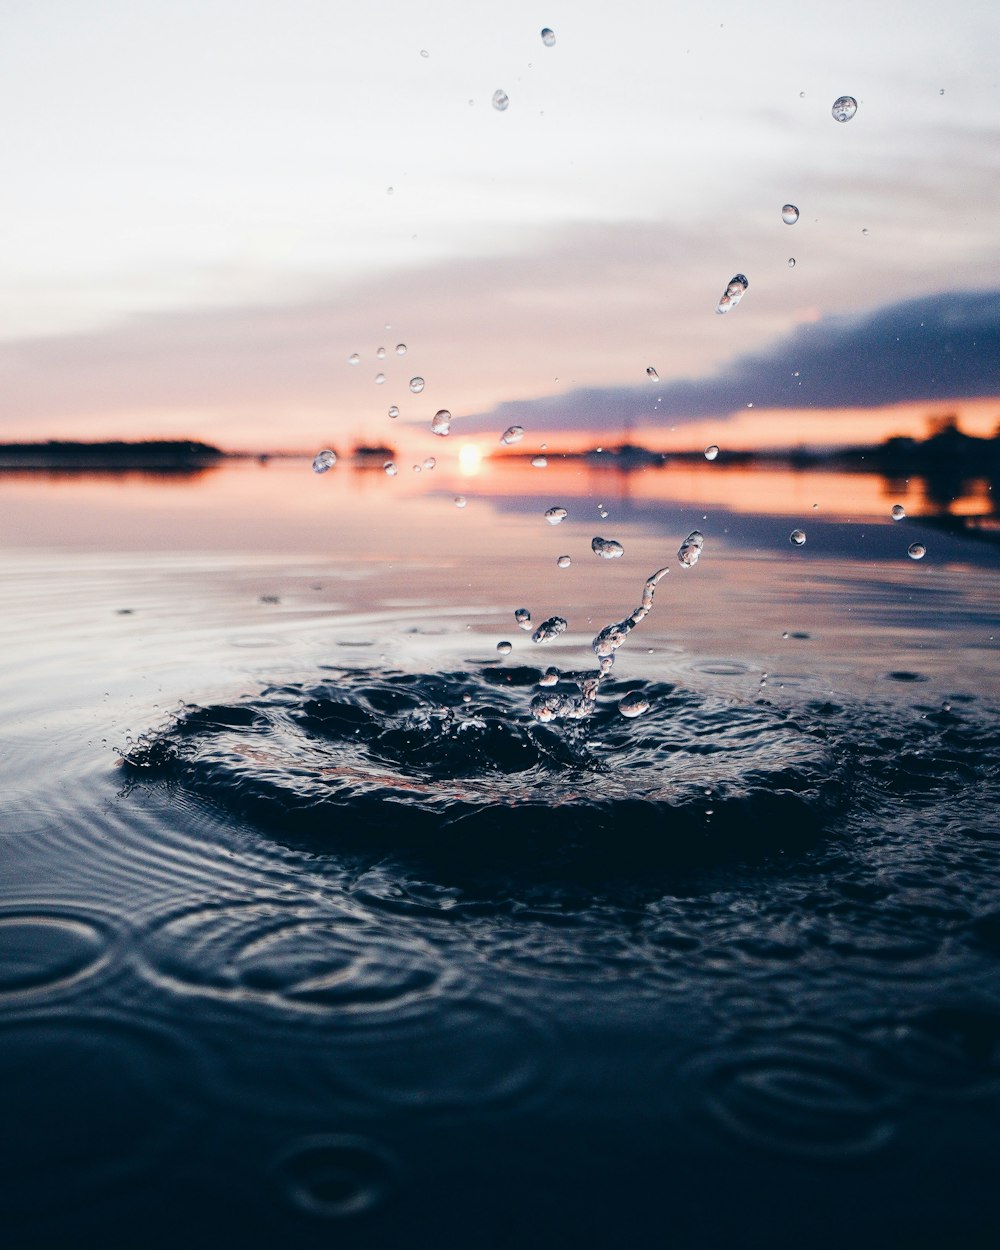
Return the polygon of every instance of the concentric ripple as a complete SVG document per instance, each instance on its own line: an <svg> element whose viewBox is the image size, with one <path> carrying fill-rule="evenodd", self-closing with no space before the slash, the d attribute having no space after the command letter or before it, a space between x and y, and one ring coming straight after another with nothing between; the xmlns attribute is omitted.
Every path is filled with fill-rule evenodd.
<svg viewBox="0 0 1000 1250"><path fill-rule="evenodd" d="M105 924L77 914L17 909L0 913L0 1003L51 996L67 990L104 970L109 962L111 935Z"/></svg>
<svg viewBox="0 0 1000 1250"><path fill-rule="evenodd" d="M125 760L133 778L162 775L224 805L227 810L286 835L322 841L326 846L386 845L479 854L482 850L595 850L614 841L614 852L678 859L750 854L799 843L814 835L844 789L837 758L820 733L767 704L738 704L655 682L641 687L651 709L634 722L618 714L618 705L636 684L606 682L595 715L574 728L540 725L530 715L531 693L544 676L539 669L511 668L429 676L363 671L342 671L320 685L276 687L242 703L189 709L172 726L142 742Z"/></svg>
<svg viewBox="0 0 1000 1250"><path fill-rule="evenodd" d="M391 1187L396 1167L394 1160L382 1149L364 1138L346 1135L317 1135L291 1143L275 1160L274 1170L281 1191L289 1203L302 1213L323 1219L338 1220L365 1215L380 1205Z"/></svg>

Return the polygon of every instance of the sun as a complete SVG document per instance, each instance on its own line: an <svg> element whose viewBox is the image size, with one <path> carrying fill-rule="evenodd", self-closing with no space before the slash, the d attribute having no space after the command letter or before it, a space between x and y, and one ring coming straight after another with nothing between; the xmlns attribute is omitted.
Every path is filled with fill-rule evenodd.
<svg viewBox="0 0 1000 1250"><path fill-rule="evenodd" d="M466 476L473 476L478 474L481 470L483 455L479 447L471 443L466 443L459 448L458 459L460 472Z"/></svg>

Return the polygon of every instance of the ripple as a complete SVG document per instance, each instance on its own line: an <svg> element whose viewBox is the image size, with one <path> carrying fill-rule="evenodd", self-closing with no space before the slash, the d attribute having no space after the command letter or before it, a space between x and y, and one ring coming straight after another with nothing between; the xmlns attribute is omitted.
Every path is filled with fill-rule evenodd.
<svg viewBox="0 0 1000 1250"><path fill-rule="evenodd" d="M441 960L430 944L410 934L404 940L342 908L264 898L199 904L167 915L151 926L141 939L144 968L153 981L179 993L203 995L221 1001L265 1005L282 1010L336 1015L347 1022L379 1013L405 1014L443 991L449 980Z"/></svg>
<svg viewBox="0 0 1000 1250"><path fill-rule="evenodd" d="M66 990L106 969L110 961L111 934L104 926L76 914L19 910L0 913L0 1001L50 995Z"/></svg>
<svg viewBox="0 0 1000 1250"><path fill-rule="evenodd" d="M761 1148L781 1154L818 1159L857 1159L875 1154L886 1146L895 1132L890 1086L875 1068L872 1055L848 1037L829 1031L789 1030L746 1036L690 1064L683 1075L696 1115L704 1108L717 1128Z"/></svg>
<svg viewBox="0 0 1000 1250"><path fill-rule="evenodd" d="M395 1161L385 1150L364 1138L346 1135L316 1135L293 1142L276 1158L273 1169L284 1197L296 1209L310 1216L334 1220L361 1216L381 1206L392 1186L397 1168Z"/></svg>
<svg viewBox="0 0 1000 1250"><path fill-rule="evenodd" d="M41 808L13 804L6 805L0 816L0 836L31 834L50 831L53 821L52 812Z"/></svg>

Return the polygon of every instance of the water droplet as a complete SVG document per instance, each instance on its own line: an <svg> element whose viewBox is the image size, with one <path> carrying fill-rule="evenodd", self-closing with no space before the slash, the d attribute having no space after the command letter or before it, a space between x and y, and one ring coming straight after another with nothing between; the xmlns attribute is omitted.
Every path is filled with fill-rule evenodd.
<svg viewBox="0 0 1000 1250"><path fill-rule="evenodd" d="M805 544L806 540L806 533L800 529L794 529L789 536L789 540L792 545L801 546Z"/></svg>
<svg viewBox="0 0 1000 1250"><path fill-rule="evenodd" d="M558 616L553 616L542 622L532 636L533 643L543 643L559 636L566 631L568 624L566 620Z"/></svg>
<svg viewBox="0 0 1000 1250"><path fill-rule="evenodd" d="M436 466L436 458L432 456L428 456L423 462L423 468L428 471L433 470Z"/></svg>
<svg viewBox="0 0 1000 1250"><path fill-rule="evenodd" d="M926 548L923 544L915 542L908 547L908 554L911 559L916 560L922 559L926 554Z"/></svg>
<svg viewBox="0 0 1000 1250"><path fill-rule="evenodd" d="M842 123L849 121L854 117L858 107L856 99L850 96L842 96L835 101L832 107L832 115L835 120Z"/></svg>
<svg viewBox="0 0 1000 1250"><path fill-rule="evenodd" d="M450 411L443 409L437 412L432 419L431 424L431 431L435 434L441 436L447 436L450 432L450 426L452 418Z"/></svg>
<svg viewBox="0 0 1000 1250"><path fill-rule="evenodd" d="M614 540L607 540L601 537L594 537L591 544L592 550L595 554L605 559L612 559L621 557L624 553L624 548L620 543Z"/></svg>
<svg viewBox="0 0 1000 1250"><path fill-rule="evenodd" d="M718 457L720 448L715 444L707 446L704 453L706 460L713 461Z"/></svg>
<svg viewBox="0 0 1000 1250"><path fill-rule="evenodd" d="M730 280L718 303L716 312L720 314L727 313L739 303L748 288L748 279L742 274L736 274Z"/></svg>
<svg viewBox="0 0 1000 1250"><path fill-rule="evenodd" d="M798 207L787 202L782 208L781 213L782 219L785 224L792 225L798 221L800 215Z"/></svg>
<svg viewBox="0 0 1000 1250"><path fill-rule="evenodd" d="M388 416L393 419L397 418L399 415L399 408L395 405L391 405L388 410Z"/></svg>
<svg viewBox="0 0 1000 1250"><path fill-rule="evenodd" d="M548 463L546 457L542 456L534 456L530 462L532 467L537 468L546 468Z"/></svg>
<svg viewBox="0 0 1000 1250"><path fill-rule="evenodd" d="M905 509L902 505L897 504L892 506L890 513L891 516L894 521L899 521L905 518L906 514Z"/></svg>
<svg viewBox="0 0 1000 1250"><path fill-rule="evenodd" d="M511 642L507 641L501 641L497 643L496 649L498 653L503 656L509 655L513 649Z"/></svg>
<svg viewBox="0 0 1000 1250"><path fill-rule="evenodd" d="M638 689L627 694L619 701L618 710L625 718L636 718L649 710L650 703L647 697Z"/></svg>
<svg viewBox="0 0 1000 1250"><path fill-rule="evenodd" d="M386 461L383 466L385 474L390 477L396 476L398 472L398 469L395 463L391 461Z"/></svg>
<svg viewBox="0 0 1000 1250"><path fill-rule="evenodd" d="M678 549L677 556L681 565L686 568L690 568L698 563L704 547L704 537L699 531L695 530L688 535Z"/></svg>
<svg viewBox="0 0 1000 1250"><path fill-rule="evenodd" d="M652 366L648 366L646 369L646 375L652 380L658 380L659 376L657 370Z"/></svg>
<svg viewBox="0 0 1000 1250"><path fill-rule="evenodd" d="M525 631L530 631L531 627L531 614L529 610L525 608L519 608L514 611L514 619L519 628Z"/></svg>
<svg viewBox="0 0 1000 1250"><path fill-rule="evenodd" d="M598 508L598 514L601 519L606 519L609 515L607 510L602 507Z"/></svg>
<svg viewBox="0 0 1000 1250"><path fill-rule="evenodd" d="M385 374L380 372L375 377L375 381L376 385L380 385L384 384L385 380Z"/></svg>
<svg viewBox="0 0 1000 1250"><path fill-rule="evenodd" d="M465 496L460 495L455 497L454 503L457 508L462 509L466 507L468 502Z"/></svg>
<svg viewBox="0 0 1000 1250"><path fill-rule="evenodd" d="M559 525L568 514L566 509L561 507L550 507L544 514L546 521L551 525Z"/></svg>
<svg viewBox="0 0 1000 1250"><path fill-rule="evenodd" d="M494 93L492 100L493 107L498 111L505 111L509 105L509 98L506 92L501 89L497 89Z"/></svg>
<svg viewBox="0 0 1000 1250"><path fill-rule="evenodd" d="M317 453L312 462L312 468L315 473L320 474L325 473L336 464L337 460L336 454L333 450L325 449Z"/></svg>
<svg viewBox="0 0 1000 1250"><path fill-rule="evenodd" d="M376 357L379 359L384 359L386 355L386 351L385 347L381 346L376 350Z"/></svg>
<svg viewBox="0 0 1000 1250"><path fill-rule="evenodd" d="M868 236L869 232L868 228L862 228L861 232L863 236Z"/></svg>
<svg viewBox="0 0 1000 1250"><path fill-rule="evenodd" d="M360 362L360 355L356 352L351 354L348 358L348 363L353 366L357 366Z"/></svg>
<svg viewBox="0 0 1000 1250"><path fill-rule="evenodd" d="M554 32L549 28L543 28L541 32L541 38L544 45L548 47L554 46L556 39Z"/></svg>
<svg viewBox="0 0 1000 1250"><path fill-rule="evenodd" d="M412 467L412 472L419 474L421 471L421 465L415 463Z"/></svg>
<svg viewBox="0 0 1000 1250"><path fill-rule="evenodd" d="M507 445L511 445L516 443L523 439L525 431L520 425L512 425L505 430L501 436L500 440L501 444Z"/></svg>
<svg viewBox="0 0 1000 1250"><path fill-rule="evenodd" d="M420 56L425 59L429 57L429 51L422 49L420 52Z"/></svg>
<svg viewBox="0 0 1000 1250"><path fill-rule="evenodd" d="M556 684L560 677L560 671L555 667L548 667L539 680L538 684L541 686L551 686Z"/></svg>
<svg viewBox="0 0 1000 1250"><path fill-rule="evenodd" d="M562 555L557 558L557 566L561 569L569 568L571 565L571 559L569 555Z"/></svg>
<svg viewBox="0 0 1000 1250"><path fill-rule="evenodd" d="M794 268L796 264L796 259L793 257L789 257L787 262L788 268Z"/></svg>
<svg viewBox="0 0 1000 1250"><path fill-rule="evenodd" d="M396 345L395 351L397 356L402 356L406 354L407 348L404 343L400 343Z"/></svg>
<svg viewBox="0 0 1000 1250"><path fill-rule="evenodd" d="M415 376L410 379L409 388L412 393L419 394L424 390L425 384L424 378L419 376Z"/></svg>

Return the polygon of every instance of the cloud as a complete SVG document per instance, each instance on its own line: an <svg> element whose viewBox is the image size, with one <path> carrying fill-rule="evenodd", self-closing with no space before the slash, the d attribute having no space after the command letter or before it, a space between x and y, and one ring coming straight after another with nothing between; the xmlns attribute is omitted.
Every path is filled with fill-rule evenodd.
<svg viewBox="0 0 1000 1250"><path fill-rule="evenodd" d="M867 314L829 317L799 327L766 352L744 356L707 378L649 383L632 387L579 388L561 396L508 402L466 421L464 428L472 432L513 423L530 425L533 430L602 430L621 422L650 425L732 417L752 403L756 408L793 411L813 409L870 408L904 402L1000 396L1000 291L946 293L884 306Z"/></svg>

